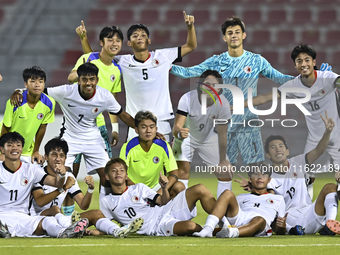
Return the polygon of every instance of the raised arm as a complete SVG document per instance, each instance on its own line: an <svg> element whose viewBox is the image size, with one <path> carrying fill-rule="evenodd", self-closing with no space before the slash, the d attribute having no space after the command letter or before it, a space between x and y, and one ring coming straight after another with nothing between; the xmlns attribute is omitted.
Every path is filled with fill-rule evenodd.
<svg viewBox="0 0 340 255"><path fill-rule="evenodd" d="M184 19L187 26L188 32L187 40L186 44L182 45L181 48L181 55L182 57L186 55L192 51L197 47L197 42L195 30L194 25L194 16L190 15L186 15L186 13L187 12L183 11Z"/></svg>
<svg viewBox="0 0 340 255"><path fill-rule="evenodd" d="M80 38L81 43L83 51L85 54L88 53L93 52L93 51L88 41L87 37L87 33L84 22L83 23L83 19L81 22L81 25L76 28L76 32L77 34Z"/></svg>
<svg viewBox="0 0 340 255"><path fill-rule="evenodd" d="M328 145L331 133L332 132L335 125L335 122L331 119L333 118L328 118L327 111L325 111L325 118L321 115L320 115L325 125L325 129L326 128L322 138L321 139L315 149L307 153L307 156L308 164L311 164L324 153Z"/></svg>
<svg viewBox="0 0 340 255"><path fill-rule="evenodd" d="M168 184L168 178L160 172L159 175L160 175L159 180L159 184L161 185L162 191L162 195L161 195L156 199L156 203L162 205L163 205L167 204L170 200L170 195L167 188Z"/></svg>
<svg viewBox="0 0 340 255"><path fill-rule="evenodd" d="M124 111L122 111L118 116L126 125L132 128L135 128L135 123L134 119L131 115Z"/></svg>
<svg viewBox="0 0 340 255"><path fill-rule="evenodd" d="M85 197L82 192L81 192L74 196L74 200L76 201L79 206L80 209L83 210L87 210L89 207L92 199L92 195L94 190L94 184L93 177L91 176L87 176L84 178L84 182L88 185L88 189L86 195L85 193Z"/></svg>

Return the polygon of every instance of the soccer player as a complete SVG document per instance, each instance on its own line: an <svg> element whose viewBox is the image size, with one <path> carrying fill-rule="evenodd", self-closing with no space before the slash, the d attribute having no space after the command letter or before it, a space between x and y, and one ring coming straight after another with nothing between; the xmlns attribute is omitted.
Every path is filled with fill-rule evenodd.
<svg viewBox="0 0 340 255"><path fill-rule="evenodd" d="M27 90L23 92L21 105L17 106L11 105L11 99L7 101L6 107L2 124L1 136L8 132L19 132L24 137L26 142L23 151L21 159L24 162L29 162L34 163L35 160L40 164L44 163L44 158L38 151L46 130L47 124L54 122L55 100L49 96L43 93L45 87L46 77L44 70L37 66L34 66L30 68L26 68L23 72L23 78L25 86Z"/></svg>
<svg viewBox="0 0 340 255"><path fill-rule="evenodd" d="M135 116L139 110L148 110L154 113L158 119L158 131L165 135L167 142L170 138L171 128L168 120L174 118L170 96L169 87L169 72L173 62L178 60L192 51L197 47L197 43L194 25L194 17L183 12L184 18L188 31L187 43L179 47L160 49L149 53L148 47L151 42L149 35L149 31L147 27L141 24L132 25L128 30L127 35L128 40L127 45L132 48L134 55L124 55L114 57L121 68L126 92L126 110L131 116ZM89 45L87 40L81 40L85 54L93 51ZM127 141L136 136L135 130L130 128L129 131Z"/></svg>
<svg viewBox="0 0 340 255"><path fill-rule="evenodd" d="M234 238L238 237L265 236L271 236L273 230L277 234L285 234L286 230L286 224L287 214L284 216L285 202L281 196L268 193L267 186L270 181L271 172L268 165L263 162L255 163L249 166L248 176L252 187L252 193L235 196L230 190L225 190L218 199L206 221L206 223L201 231L192 235L202 237L212 237L215 226L225 215L227 218L221 231L216 234L216 238ZM274 228L271 227L275 221Z"/></svg>
<svg viewBox="0 0 340 255"><path fill-rule="evenodd" d="M214 85L223 83L221 75L217 71L207 70L200 77L200 81L198 85L197 90L193 90L183 95L178 104L173 131L174 138L173 147L174 156L177 162L179 170L179 178L188 188L188 182L190 171L190 166L195 149L203 161L206 165L214 167L218 166L223 167L230 166L226 153L227 145L227 134L228 124L222 125L217 125L217 135L214 131L214 119L223 119L227 123L231 117L231 115L229 103L223 95L221 95L222 89L215 90ZM217 197L226 189L231 190L231 179L218 177L219 179L217 191ZM201 96L208 94L213 95L214 98L208 96L206 100L207 113L203 115L201 109L203 104ZM221 100L217 101L217 96ZM213 92L218 93L216 96ZM214 104L215 99L217 102Z"/></svg>
<svg viewBox="0 0 340 255"><path fill-rule="evenodd" d="M283 90L290 88L289 92L285 92L286 98L298 98L305 97L305 94L298 91L294 92L294 88L302 88L310 92L311 98L308 102L302 104L312 115L305 115L306 122L308 130L308 134L307 141L305 146L304 153L307 153L316 147L322 136L326 128L320 126L320 121L319 116L327 110L329 117L335 122L335 126L330 138L329 143L326 150L333 160L334 168L339 169L340 163L340 156L339 152L340 146L340 142L339 138L340 134L340 118L338 112L339 95L337 90L340 86L340 76L337 74L330 71L316 71L316 52L311 45L302 44L295 47L292 52L291 55L295 67L300 74L294 79L284 84L278 88L277 98L280 98ZM260 95L252 99L254 106L263 104L272 100L273 96L272 92L266 94ZM308 185L309 193L312 199L313 197L313 190L312 185ZM248 103L245 101L245 107L248 107ZM314 176L312 171L310 176ZM312 178L312 183L315 178Z"/></svg>
<svg viewBox="0 0 340 255"><path fill-rule="evenodd" d="M22 162L20 158L25 142L24 138L18 132L10 132L3 135L0 140L0 150L5 156L5 160L0 166L0 212L1 226L8 226L8 229L12 236L25 237L29 237L35 235L47 235L53 237L65 238L72 237L81 237L89 223L87 219L82 219L77 222L68 228L65 228L58 224L57 220L53 217L37 216L29 216L28 208L30 195L35 183L39 183L52 186L59 188L63 185L65 176L65 168L57 167L56 172L59 174L55 177L48 175L38 165Z"/></svg>
<svg viewBox="0 0 340 255"><path fill-rule="evenodd" d="M113 193L106 196L100 201L101 206L101 210L108 219L114 219L123 224L142 216L144 220L144 226L136 233L154 236L170 236L175 235L180 236L185 235L189 235L202 229L201 226L190 220L197 215L196 203L199 199L205 212L210 212L216 200L207 188L203 185L199 184L189 188L177 195L174 199L170 200L170 195L167 187L168 181L167 177L159 173L159 182L162 188L162 196L145 185L141 183L131 186L126 186L127 174L127 166L124 160L117 158L109 161L105 168L105 176L112 186Z"/></svg>
<svg viewBox="0 0 340 255"><path fill-rule="evenodd" d="M111 93L107 93L107 90L97 86L99 69L93 63L86 63L78 67L77 71L78 77L78 84L58 86L51 88L47 88L46 93L55 99L60 105L64 115L65 120L61 129L60 137L62 137L67 141L69 148L65 165L71 168L76 156L81 152L84 156L87 168L87 173L91 175L97 172L100 178L100 198L105 192L105 186L104 167L109 158L105 150L105 145L95 121L96 117L102 112L107 111L111 114L115 114L126 124L131 127L135 127L134 120L130 115L123 110ZM16 90L12 96L15 99L18 95Z"/></svg>
<svg viewBox="0 0 340 255"><path fill-rule="evenodd" d="M184 189L184 185L180 182L178 182L178 173L176 161L175 161L171 147L167 142L156 138L157 126L157 117L152 113L148 111L139 111L135 117L135 129L138 136L133 138L122 146L120 153L120 158L124 160L129 167L128 176L130 181L129 184L142 183L157 192L162 192L161 186L158 182L160 172L164 173L164 175L169 174L169 182L167 186L172 197L176 195Z"/></svg>
<svg viewBox="0 0 340 255"><path fill-rule="evenodd" d="M120 51L124 37L122 32L117 26L107 26L101 30L99 37L101 48L100 52L94 52L82 55L78 60L68 77L68 82L75 83L78 81L77 70L79 66L85 62L90 62L94 64L99 68L98 80L98 86L106 89L112 93L116 97L117 93L121 91L121 67L115 62L114 58ZM96 119L98 127L105 142L109 157L112 158L112 151L107 129L106 130L104 117L101 113ZM109 115L112 123L112 147L117 144L119 139L118 120L117 116L113 115ZM81 21L82 25L77 27L76 31L82 41L87 38L85 26L83 21ZM78 173L81 160L81 155L78 155L75 162L74 161L73 171Z"/></svg>
<svg viewBox="0 0 340 255"><path fill-rule="evenodd" d="M308 180L307 173L314 168L313 162L324 153L328 144L331 134L335 124L333 120L328 118L327 113L325 118L321 116L325 125L325 131L323 136L316 147L309 152L288 159L289 151L288 146L285 139L281 135L270 136L266 139L265 146L266 155L271 160L274 171L270 182L267 186L268 190L272 190L276 194L283 196L286 206L285 210L288 214L287 219L287 232L296 225L303 226L305 234L312 234L317 233L320 229L320 234L328 235L332 234L325 225L328 220L336 220L338 206L337 185L332 183L326 184L322 189L318 197L313 203L308 193L307 186ZM241 186L246 186L246 183L242 183Z"/></svg>

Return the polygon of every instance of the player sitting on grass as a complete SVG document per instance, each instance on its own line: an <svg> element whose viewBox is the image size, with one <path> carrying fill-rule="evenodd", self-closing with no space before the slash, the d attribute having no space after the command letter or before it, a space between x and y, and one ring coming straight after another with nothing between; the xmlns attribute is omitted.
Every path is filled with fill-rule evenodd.
<svg viewBox="0 0 340 255"><path fill-rule="evenodd" d="M202 237L212 237L215 226L225 215L227 218L221 231L216 234L216 238L230 238L241 237L264 236L271 236L273 230L277 234L285 234L286 230L286 220L287 214L284 216L285 205L283 197L268 193L267 186L270 181L271 172L268 165L263 162L250 164L248 174L250 183L252 184L252 193L248 194L242 194L237 196L229 190L225 190L219 197L206 221L206 223L201 231L192 235Z"/></svg>
<svg viewBox="0 0 340 255"><path fill-rule="evenodd" d="M26 68L23 72L23 78L25 86L27 90L23 92L22 97L21 105L17 104L16 106L11 105L11 100L7 101L6 107L2 124L1 136L8 132L13 132L15 131L19 133L24 137L26 142L23 151L21 159L23 162L32 163L36 160L40 165L44 161L43 157L39 152L39 148L46 131L47 124L54 122L55 99L43 93L45 87L46 77L44 70L37 66L34 66L30 68Z"/></svg>
<svg viewBox="0 0 340 255"><path fill-rule="evenodd" d="M207 188L203 185L199 184L189 188L177 195L174 199L170 200L170 195L167 188L168 181L167 177L159 173L159 182L162 188L162 196L145 185L141 183L130 186L126 186L127 174L127 166L124 160L116 158L109 161L105 168L105 173L106 179L110 181L113 193L106 196L101 200L101 210L108 219L113 219L123 224L125 224L139 217L144 218L144 226L136 233L153 236L167 236L176 235L185 236L201 230L201 226L190 220L197 215L196 203L199 199L204 210L209 213L216 200ZM98 232L93 230L88 230L92 234L98 234Z"/></svg>
<svg viewBox="0 0 340 255"><path fill-rule="evenodd" d="M0 164L0 217L1 221L0 224L1 236L9 236L9 233L3 233L7 227L12 236L22 237L26 237L46 235L53 237L65 238L82 236L89 223L88 219L84 218L76 222L68 228L61 226L54 217L36 216L30 216L28 211L29 203L29 199L33 188L36 183L52 186L59 188L63 185L65 176L65 168L58 168L56 177L46 174L41 167L33 164L22 162L20 158L25 142L24 138L18 132L9 132L2 136L0 140L0 147L1 151L5 156L5 161Z"/></svg>
<svg viewBox="0 0 340 255"><path fill-rule="evenodd" d="M203 162L208 166L213 167L219 166L224 167L231 166L226 154L227 144L227 136L228 124L221 125L217 125L217 135L214 131L214 119L229 121L231 115L229 103L223 95L221 95L222 89L214 89L215 84L223 84L222 76L217 71L207 70L200 76L200 80L197 89L184 94L181 98L178 104L173 131L174 138L173 147L174 156L178 164L180 181L184 183L187 188L191 162L196 149ZM218 182L217 197L226 189L231 190L231 178L227 178L217 175L219 180ZM203 96L209 94L215 98L208 96L206 101L206 114L202 115L202 100ZM221 101L214 105L214 101L218 96ZM221 182L225 183L222 188ZM225 185L228 181L229 185Z"/></svg>
<svg viewBox="0 0 340 255"><path fill-rule="evenodd" d="M130 182L127 184L131 185L137 183L143 183L155 191L161 194L162 190L160 185L158 182L159 176L159 172L168 173L169 182L167 186L172 198L186 188L184 186L182 182L178 182L178 173L176 161L175 161L171 147L167 142L156 138L157 128L157 117L152 112L146 111L139 111L135 117L135 130L138 136L133 138L122 146L120 153L120 158L124 160L129 167L128 176Z"/></svg>
<svg viewBox="0 0 340 255"><path fill-rule="evenodd" d="M307 187L308 179L308 171L316 167L313 162L323 154L327 147L331 133L335 125L333 119L329 119L326 112L325 118L321 116L325 125L325 131L323 136L316 147L308 153L299 155L295 157L288 159L289 151L286 141L281 135L274 136L270 136L266 139L265 146L266 155L271 160L274 171L271 181L267 186L268 190L282 196L285 200L286 206L285 210L288 214L286 222L288 232L297 225L302 226L305 234L314 234L318 232L323 235L335 235L326 226L328 219L331 222L336 219L338 206L337 185L333 183L329 183L324 186L316 200L313 203L308 193ZM240 185L246 189L248 183L245 181ZM337 178L338 184L340 180Z"/></svg>

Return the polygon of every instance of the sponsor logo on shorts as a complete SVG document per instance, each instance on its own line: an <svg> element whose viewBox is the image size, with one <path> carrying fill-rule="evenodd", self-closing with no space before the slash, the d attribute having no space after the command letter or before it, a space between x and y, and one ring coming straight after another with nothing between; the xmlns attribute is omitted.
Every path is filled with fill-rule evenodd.
<svg viewBox="0 0 340 255"><path fill-rule="evenodd" d="M26 186L28 184L28 180L25 178L23 178L20 183L21 183L22 186Z"/></svg>
<svg viewBox="0 0 340 255"><path fill-rule="evenodd" d="M155 164L159 163L160 160L159 157L155 156L153 159L153 161Z"/></svg>
<svg viewBox="0 0 340 255"><path fill-rule="evenodd" d="M42 113L40 113L37 115L37 119L41 120L44 116Z"/></svg>

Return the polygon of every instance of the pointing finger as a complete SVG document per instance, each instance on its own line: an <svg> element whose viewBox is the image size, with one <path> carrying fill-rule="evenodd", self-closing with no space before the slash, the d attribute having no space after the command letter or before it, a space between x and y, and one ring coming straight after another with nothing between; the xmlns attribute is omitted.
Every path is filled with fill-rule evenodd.
<svg viewBox="0 0 340 255"><path fill-rule="evenodd" d="M84 22L85 21L81 20L81 26L84 28L85 27Z"/></svg>

